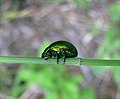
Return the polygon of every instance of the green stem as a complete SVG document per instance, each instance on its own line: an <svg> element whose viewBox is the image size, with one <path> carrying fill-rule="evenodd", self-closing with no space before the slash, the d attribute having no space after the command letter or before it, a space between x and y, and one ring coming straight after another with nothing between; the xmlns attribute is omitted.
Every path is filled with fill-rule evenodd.
<svg viewBox="0 0 120 99"><path fill-rule="evenodd" d="M66 58L66 60L65 65L80 66L80 63L81 65L96 66L120 66L120 60L109 60L95 59L83 59L81 60L81 58ZM35 64L56 64L56 60L55 58L53 59L44 60L44 59L37 57L23 57L9 56L0 56L0 62L3 63L28 63L32 64L30 63ZM59 62L59 64L63 64L63 59L60 59ZM81 61L81 63L79 62Z"/></svg>

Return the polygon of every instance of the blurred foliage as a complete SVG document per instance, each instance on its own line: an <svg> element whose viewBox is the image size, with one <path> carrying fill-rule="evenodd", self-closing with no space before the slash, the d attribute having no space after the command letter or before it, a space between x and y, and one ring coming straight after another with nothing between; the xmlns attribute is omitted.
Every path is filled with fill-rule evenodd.
<svg viewBox="0 0 120 99"><path fill-rule="evenodd" d="M100 33L100 29L99 28L94 26L95 27L92 27L90 32L94 35L94 36L99 34Z"/></svg>
<svg viewBox="0 0 120 99"><path fill-rule="evenodd" d="M17 19L24 18L28 18L32 16L30 11L22 10L24 11L9 11L5 12L2 16L4 20L12 21ZM1 21L1 23L2 23L2 22Z"/></svg>
<svg viewBox="0 0 120 99"><path fill-rule="evenodd" d="M92 99L96 99L94 90L90 87L88 87L83 90L81 90L82 95L81 99ZM88 97L89 97L90 98L88 98Z"/></svg>
<svg viewBox="0 0 120 99"><path fill-rule="evenodd" d="M85 7L86 5L87 7L88 1L86 0L76 0L74 1L76 5Z"/></svg>
<svg viewBox="0 0 120 99"><path fill-rule="evenodd" d="M119 87L120 85L120 66L116 66L112 67L112 70L114 74L114 78L116 82L118 85Z"/></svg>
<svg viewBox="0 0 120 99"><path fill-rule="evenodd" d="M114 4L110 5L109 10L110 18L112 19L112 23L111 27L105 35L105 38L103 42L100 47L99 52L99 57L102 58L111 58L115 59L120 58L120 31L119 27L120 23L120 1L119 1Z"/></svg>
<svg viewBox="0 0 120 99"><path fill-rule="evenodd" d="M0 92L4 92L4 94L10 94L10 91L7 89L10 89L11 79L11 75L9 71L8 72L8 68L7 70L1 63L0 66Z"/></svg>
<svg viewBox="0 0 120 99"><path fill-rule="evenodd" d="M110 58L115 59L120 58L119 53L120 55L120 43L119 34L120 36L118 29L117 31L116 27L112 26L105 35L105 38L103 42L100 47L99 52L99 57L101 58L105 58L112 59Z"/></svg>
<svg viewBox="0 0 120 99"><path fill-rule="evenodd" d="M9 3L10 1L11 8L8 10L18 10L20 4L20 0L10 0ZM7 0L0 0L0 6L1 6L7 2Z"/></svg>
<svg viewBox="0 0 120 99"><path fill-rule="evenodd" d="M11 10L18 10L20 5L20 0L12 0L11 5L12 9L11 7Z"/></svg>
<svg viewBox="0 0 120 99"><path fill-rule="evenodd" d="M118 0L115 4L111 4L108 10L109 10L111 18L113 22L119 22L120 20L120 0Z"/></svg>
<svg viewBox="0 0 120 99"><path fill-rule="evenodd" d="M110 5L108 10L110 15L112 25L111 23L111 26L105 34L104 36L104 40L99 48L98 55L99 58L116 59L120 59L120 27L119 29L120 23L120 1L119 1L115 3ZM108 67L109 66L105 67L101 66L103 67L93 67L94 72L98 74L98 73L102 73L106 71L111 70L113 71L115 80L118 84L119 86L120 84L120 77L119 79L120 74L119 69L120 71L120 66Z"/></svg>
<svg viewBox="0 0 120 99"><path fill-rule="evenodd" d="M42 0L44 1L40 0L45 4L51 4L49 3L56 4L62 4L68 1L66 0Z"/></svg>
<svg viewBox="0 0 120 99"><path fill-rule="evenodd" d="M0 0L0 6L3 4L4 0Z"/></svg>

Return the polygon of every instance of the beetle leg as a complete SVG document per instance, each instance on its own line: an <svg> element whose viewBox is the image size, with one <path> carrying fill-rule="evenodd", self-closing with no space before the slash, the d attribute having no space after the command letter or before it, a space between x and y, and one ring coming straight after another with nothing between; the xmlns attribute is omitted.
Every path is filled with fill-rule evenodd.
<svg viewBox="0 0 120 99"><path fill-rule="evenodd" d="M66 61L66 57L64 57L64 62L63 60L64 64L63 62L64 65Z"/></svg>
<svg viewBox="0 0 120 99"><path fill-rule="evenodd" d="M59 63L59 55L56 50L55 54L56 52L57 64Z"/></svg>
<svg viewBox="0 0 120 99"><path fill-rule="evenodd" d="M57 57L57 65L59 62L59 55L56 51Z"/></svg>
<svg viewBox="0 0 120 99"><path fill-rule="evenodd" d="M50 58L47 57L43 59L45 59L46 60Z"/></svg>
<svg viewBox="0 0 120 99"><path fill-rule="evenodd" d="M62 50L64 51L64 59L63 64L65 64L66 60L66 51Z"/></svg>

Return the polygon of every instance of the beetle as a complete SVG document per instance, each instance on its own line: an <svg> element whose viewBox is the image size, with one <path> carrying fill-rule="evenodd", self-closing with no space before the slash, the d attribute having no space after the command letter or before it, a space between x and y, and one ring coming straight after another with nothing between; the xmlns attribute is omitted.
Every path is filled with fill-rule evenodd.
<svg viewBox="0 0 120 99"><path fill-rule="evenodd" d="M66 58L70 58L77 57L78 53L76 47L72 44L70 42L64 41L57 41L55 42L54 42L46 48L42 54L42 57L40 58L44 58L46 60L50 58L57 58L57 65L59 61L59 58L64 58L64 64L66 60Z"/></svg>

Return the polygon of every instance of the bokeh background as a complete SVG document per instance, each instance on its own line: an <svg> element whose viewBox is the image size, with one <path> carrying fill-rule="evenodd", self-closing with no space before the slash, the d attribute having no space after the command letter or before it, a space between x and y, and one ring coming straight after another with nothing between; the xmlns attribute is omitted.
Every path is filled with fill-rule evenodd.
<svg viewBox="0 0 120 99"><path fill-rule="evenodd" d="M37 56L41 57L41 54L47 46L53 42L60 40L65 40L70 42L75 45L79 53L78 57L85 58L115 59L120 59L120 0L0 0L0 56L30 56L35 57ZM80 66L80 67L56 65L52 66L46 65L24 64L4 64L0 63L0 99L56 99L120 99L120 66L106 66L108 67L102 66L97 67L91 66Z"/></svg>

